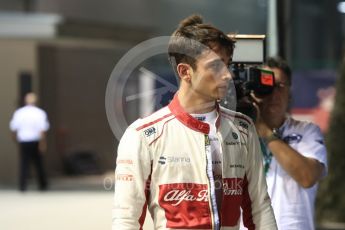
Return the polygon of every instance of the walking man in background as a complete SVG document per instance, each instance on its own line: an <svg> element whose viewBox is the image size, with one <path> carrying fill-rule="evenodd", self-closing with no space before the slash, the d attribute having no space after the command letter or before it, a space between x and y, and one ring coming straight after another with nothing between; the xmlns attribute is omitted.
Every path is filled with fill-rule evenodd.
<svg viewBox="0 0 345 230"><path fill-rule="evenodd" d="M314 230L314 203L318 185L318 181L327 174L327 155L323 137L318 126L312 123L296 120L287 114L290 100L291 76L291 71L286 62L280 58L269 58L266 63L266 68L274 72L276 84L276 86L272 94L263 98L258 98L253 95L254 102L257 108L258 113L257 120L255 125L261 141L264 157L264 164L269 194L271 198L275 216L277 221L278 229L283 230Z"/></svg>
<svg viewBox="0 0 345 230"><path fill-rule="evenodd" d="M46 133L49 128L49 124L46 112L36 106L37 96L33 93L28 93L25 97L25 106L16 110L10 122L10 129L13 133L14 139L19 143L20 151L20 166L19 189L24 192L27 188L27 181L30 169L30 163L32 162L35 167L39 182L39 190L47 190L47 180L44 169L42 155L46 150Z"/></svg>

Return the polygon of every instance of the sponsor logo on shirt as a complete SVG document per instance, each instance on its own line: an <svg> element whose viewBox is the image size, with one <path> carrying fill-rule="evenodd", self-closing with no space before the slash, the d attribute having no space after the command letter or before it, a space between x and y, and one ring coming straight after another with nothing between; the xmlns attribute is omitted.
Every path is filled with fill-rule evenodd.
<svg viewBox="0 0 345 230"><path fill-rule="evenodd" d="M183 201L188 202L199 201L203 201L207 202L208 200L208 196L207 198L208 191L206 190L200 190L195 196L192 192L192 190L182 190L174 189L176 190L172 190L166 193L163 199L166 202L170 202L172 206L176 206L181 204Z"/></svg>
<svg viewBox="0 0 345 230"><path fill-rule="evenodd" d="M162 155L159 159L158 163L161 163L159 164L164 165L166 162L166 158L163 156Z"/></svg>
<svg viewBox="0 0 345 230"><path fill-rule="evenodd" d="M225 196L234 195L242 195L243 189L243 180L239 178L226 178L225 180L224 178L223 191L223 192Z"/></svg>
<svg viewBox="0 0 345 230"><path fill-rule="evenodd" d="M302 140L303 136L301 134L293 133L283 138L284 141L289 144L299 143Z"/></svg>
<svg viewBox="0 0 345 230"><path fill-rule="evenodd" d="M216 165L219 164L223 163L219 160L216 160L212 161L212 164Z"/></svg>
<svg viewBox="0 0 345 230"><path fill-rule="evenodd" d="M248 124L242 121L239 121L239 125L244 128L247 129L248 129Z"/></svg>
<svg viewBox="0 0 345 230"><path fill-rule="evenodd" d="M228 145L237 145L241 143L238 141L232 141L228 142L230 141L225 141L225 144Z"/></svg>
<svg viewBox="0 0 345 230"><path fill-rule="evenodd" d="M205 135L205 145L208 146L210 145L210 140L208 135Z"/></svg>
<svg viewBox="0 0 345 230"><path fill-rule="evenodd" d="M118 159L116 163L119 165L120 164L125 164L132 165L133 163L134 162L130 159Z"/></svg>
<svg viewBox="0 0 345 230"><path fill-rule="evenodd" d="M224 141L225 145L234 145L245 144L244 142L240 142L239 140L239 136L236 132L232 132L231 135L232 138L227 138L229 139Z"/></svg>
<svg viewBox="0 0 345 230"><path fill-rule="evenodd" d="M240 164L232 164L228 167L233 168L240 168L244 169L244 165Z"/></svg>
<svg viewBox="0 0 345 230"><path fill-rule="evenodd" d="M172 184L167 184L159 185L159 194L158 199L159 205L163 208L165 212L165 216L167 220L166 226L167 228L182 229L211 229L211 215L209 205L207 185L205 184L183 183L174 183Z"/></svg>
<svg viewBox="0 0 345 230"><path fill-rule="evenodd" d="M148 137L155 133L156 133L156 129L153 127L151 127L145 130L144 131L145 136Z"/></svg>
<svg viewBox="0 0 345 230"><path fill-rule="evenodd" d="M319 139L315 141L319 143L323 145L324 145L324 140L320 139Z"/></svg>
<svg viewBox="0 0 345 230"><path fill-rule="evenodd" d="M196 120L202 121L202 122L206 120L206 116L198 116L194 118L198 119Z"/></svg>
<svg viewBox="0 0 345 230"><path fill-rule="evenodd" d="M129 174L117 174L116 177L116 181L133 181L134 179L133 175Z"/></svg>
<svg viewBox="0 0 345 230"><path fill-rule="evenodd" d="M226 140L224 141L225 145L237 145L242 144L240 145L245 145L245 142L241 142L238 140Z"/></svg>
<svg viewBox="0 0 345 230"><path fill-rule="evenodd" d="M190 164L191 160L190 161L190 157L182 156L183 157L169 156L165 157L164 155L159 158L158 163L162 165L169 164Z"/></svg>

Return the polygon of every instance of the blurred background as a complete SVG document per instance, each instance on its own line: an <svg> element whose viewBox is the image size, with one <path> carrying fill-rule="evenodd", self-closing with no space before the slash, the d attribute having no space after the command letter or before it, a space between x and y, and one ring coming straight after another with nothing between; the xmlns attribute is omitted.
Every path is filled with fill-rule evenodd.
<svg viewBox="0 0 345 230"><path fill-rule="evenodd" d="M279 55L287 59L293 70L293 98L291 107L293 115L300 119L312 121L320 125L327 138L333 135L334 142L329 141L327 145L340 146L329 152L330 162L330 178L321 184L317 221L320 229L345 229L345 199L343 202L342 170L345 166L341 137L345 127L343 94L344 76L340 74L344 48L345 24L345 3L339 0L212 0L133 0L129 1L115 0L0 0L0 102L1 107L0 128L0 229L51 229L110 229L113 182L117 143L108 123L105 108L105 91L111 72L118 61L133 47L142 41L159 36L168 36L173 32L180 20L195 12L201 14L206 22L210 22L225 32L235 32L241 34L267 34L265 56ZM30 181L29 191L24 194L17 192L19 165L18 147L10 137L9 122L15 109L21 105L23 96L30 91L36 92L39 97L39 105L47 112L51 127L48 134L48 150L44 158L50 186L46 193L36 192L34 175ZM129 123L142 114L139 101L124 109ZM155 62L155 73L174 79L167 62ZM127 89L137 93L141 85L139 79L133 78L128 83ZM162 98L154 98L157 104L161 104ZM333 108L338 111L332 115Z"/></svg>

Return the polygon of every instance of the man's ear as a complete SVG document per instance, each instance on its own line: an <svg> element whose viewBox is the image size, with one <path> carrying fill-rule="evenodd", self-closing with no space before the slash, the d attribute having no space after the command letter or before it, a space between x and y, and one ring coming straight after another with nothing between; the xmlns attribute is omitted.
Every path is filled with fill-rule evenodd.
<svg viewBox="0 0 345 230"><path fill-rule="evenodd" d="M177 72L179 76L182 81L191 82L191 78L193 73L193 69L192 68L189 64L183 63L179 63L177 66Z"/></svg>

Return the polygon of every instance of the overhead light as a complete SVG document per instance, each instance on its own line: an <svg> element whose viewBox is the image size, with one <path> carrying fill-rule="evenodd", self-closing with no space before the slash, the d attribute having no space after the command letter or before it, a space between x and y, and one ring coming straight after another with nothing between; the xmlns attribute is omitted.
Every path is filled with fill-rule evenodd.
<svg viewBox="0 0 345 230"><path fill-rule="evenodd" d="M57 14L35 13L9 12L0 11L0 37L5 37L38 38L51 38L56 36L58 31L57 30L58 25L63 22L63 17Z"/></svg>
<svg viewBox="0 0 345 230"><path fill-rule="evenodd" d="M344 2L339 2L337 8L340 13L344 13L345 15L345 2L343 1Z"/></svg>

